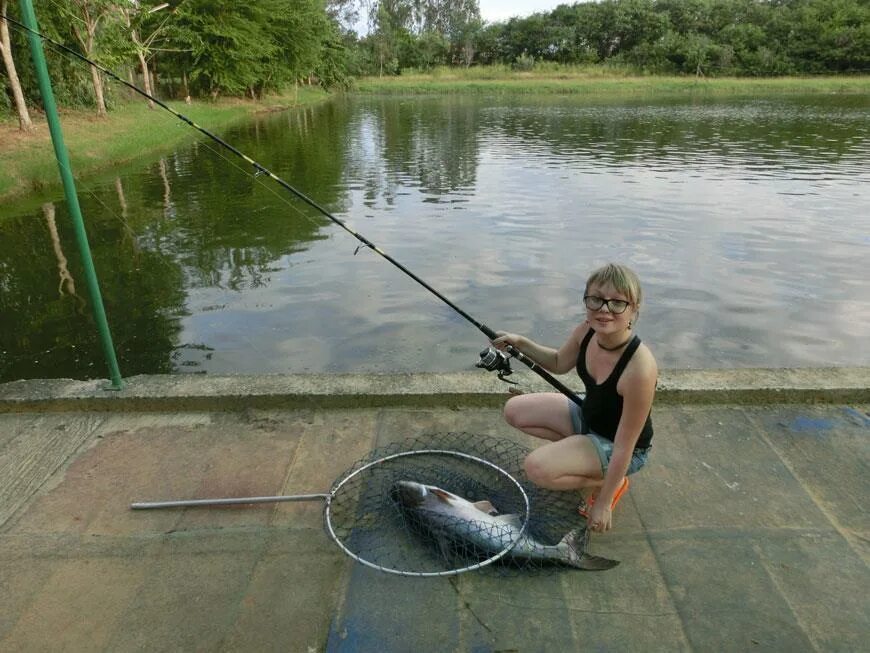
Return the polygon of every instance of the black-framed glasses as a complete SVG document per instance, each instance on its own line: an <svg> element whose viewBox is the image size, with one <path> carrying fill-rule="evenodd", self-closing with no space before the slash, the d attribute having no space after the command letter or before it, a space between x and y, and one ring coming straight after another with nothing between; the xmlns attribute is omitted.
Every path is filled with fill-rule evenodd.
<svg viewBox="0 0 870 653"><path fill-rule="evenodd" d="M623 314L630 304L630 302L617 299L607 299L593 295L587 295L583 298L586 308L597 311L606 305L612 314Z"/></svg>

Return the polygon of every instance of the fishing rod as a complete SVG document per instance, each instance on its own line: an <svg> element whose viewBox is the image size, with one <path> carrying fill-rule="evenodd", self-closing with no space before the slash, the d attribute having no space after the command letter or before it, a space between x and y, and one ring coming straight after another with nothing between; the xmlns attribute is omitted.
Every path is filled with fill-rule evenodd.
<svg viewBox="0 0 870 653"><path fill-rule="evenodd" d="M116 73L63 44L5 15L7 22L40 38L62 52L72 56L85 63L159 106L246 162L255 169L255 176L264 174L305 203L336 224L362 243L356 250L364 246L377 253L427 290L484 333L491 342L499 336L496 332L463 310L417 275L311 198L229 143L147 92L120 77ZM517 359L576 404L582 407L582 400L569 388L555 378L535 361L510 344L505 348L508 355ZM508 356L491 346L482 351L477 366L492 371L497 371L500 379L506 381L505 377L512 373Z"/></svg>

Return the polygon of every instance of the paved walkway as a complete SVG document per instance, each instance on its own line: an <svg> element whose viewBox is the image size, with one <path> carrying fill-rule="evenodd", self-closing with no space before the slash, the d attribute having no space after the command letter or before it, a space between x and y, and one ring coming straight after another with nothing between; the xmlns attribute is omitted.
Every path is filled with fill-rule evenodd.
<svg viewBox="0 0 870 653"><path fill-rule="evenodd" d="M466 431L535 444L503 424L498 407L461 405L341 407L313 398L308 407L213 409L131 410L121 401L114 410L74 410L77 404L20 404L22 384L5 384L0 397L20 402L0 410L0 651L571 651L594 650L632 651L865 650L870 628L868 597L870 401L843 403L716 404L664 402L655 408L656 440L651 459L615 512L615 531L594 537L592 552L623 561L616 569L596 574L571 570L545 575L506 577L472 572L450 579L410 579L378 573L349 560L325 534L320 503L287 503L245 507L152 511L129 511L131 500L317 493L376 446L429 432Z"/></svg>

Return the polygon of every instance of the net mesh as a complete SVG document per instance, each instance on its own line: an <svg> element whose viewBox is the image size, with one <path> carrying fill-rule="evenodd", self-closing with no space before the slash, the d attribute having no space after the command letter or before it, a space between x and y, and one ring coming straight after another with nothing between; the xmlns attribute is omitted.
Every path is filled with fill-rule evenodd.
<svg viewBox="0 0 870 653"><path fill-rule="evenodd" d="M377 449L338 478L331 489L332 498L326 508L326 524L332 535L349 554L372 566L413 575L437 575L481 568L499 574L574 568L586 525L577 512L580 493L548 491L534 486L525 476L522 463L529 449L510 440L467 433L450 432L421 435ZM489 465L444 451L483 459Z"/></svg>

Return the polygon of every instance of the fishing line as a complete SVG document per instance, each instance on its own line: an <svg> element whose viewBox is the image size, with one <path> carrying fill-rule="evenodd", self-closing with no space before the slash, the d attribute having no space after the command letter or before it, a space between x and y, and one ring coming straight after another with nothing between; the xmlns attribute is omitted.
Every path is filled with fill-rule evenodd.
<svg viewBox="0 0 870 653"><path fill-rule="evenodd" d="M182 114L157 98L122 78L110 70L61 43L7 16L5 20L14 26L35 35L59 50L87 64L143 97L148 99L221 146L243 160L254 169L254 176L265 175L354 237L365 247L377 253L435 296L482 332L492 341L499 336L496 332L470 315L429 284L387 253L314 200L226 141ZM576 404L582 406L582 400L569 388L553 377L536 362L511 345L505 347L509 355L517 359ZM478 365L491 370L498 370L504 375L509 374L507 360L499 357L500 352L491 353L493 365Z"/></svg>

